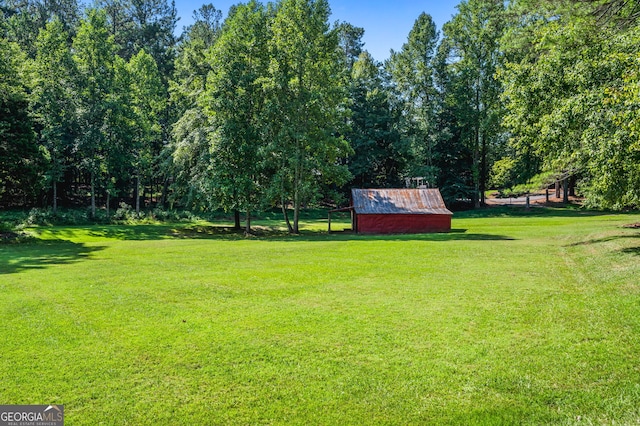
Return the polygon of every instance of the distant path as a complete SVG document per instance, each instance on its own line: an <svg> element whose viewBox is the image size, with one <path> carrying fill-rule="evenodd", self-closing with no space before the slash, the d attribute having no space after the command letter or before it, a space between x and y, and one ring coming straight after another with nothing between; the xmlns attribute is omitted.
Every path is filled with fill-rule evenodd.
<svg viewBox="0 0 640 426"><path fill-rule="evenodd" d="M505 198L487 198L485 202L489 205L526 205L526 196L521 197ZM546 195L542 194L542 195L537 194L530 196L530 204L544 204L546 201ZM556 202L561 201L561 199L557 199L550 194L549 202Z"/></svg>
<svg viewBox="0 0 640 426"><path fill-rule="evenodd" d="M556 207L564 205L563 199L555 197L555 191L549 191L549 201L547 204L545 193L539 193L530 195L530 204L537 206L556 206ZM501 205L506 206L510 205L517 206L526 206L526 196L522 196L524 197L500 198L491 197L486 199L486 204L490 206L492 205L497 206ZM582 197L570 196L569 199L569 203L581 205L583 201Z"/></svg>

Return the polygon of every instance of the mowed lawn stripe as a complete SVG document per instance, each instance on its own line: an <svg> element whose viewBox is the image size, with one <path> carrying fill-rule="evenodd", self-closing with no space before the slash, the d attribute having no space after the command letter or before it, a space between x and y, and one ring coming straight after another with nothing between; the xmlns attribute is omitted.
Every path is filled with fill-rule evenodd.
<svg viewBox="0 0 640 426"><path fill-rule="evenodd" d="M71 424L225 424L270 423L281 424L534 423L635 421L639 419L640 379L637 362L640 309L637 284L640 260L634 249L640 245L637 231L619 227L640 218L636 215L556 214L454 218L454 233L410 236L362 236L319 233L324 224L311 221L302 237L193 235L181 231L186 225L148 227L48 228L38 230L44 242L0 247L0 330L5 338L0 345L0 399L9 403L61 403Z"/></svg>

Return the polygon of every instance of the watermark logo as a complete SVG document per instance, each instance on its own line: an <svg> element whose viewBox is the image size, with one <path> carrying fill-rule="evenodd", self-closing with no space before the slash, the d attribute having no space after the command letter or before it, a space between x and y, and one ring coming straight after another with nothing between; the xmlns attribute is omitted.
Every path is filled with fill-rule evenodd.
<svg viewBox="0 0 640 426"><path fill-rule="evenodd" d="M0 426L64 426L64 405L0 405Z"/></svg>

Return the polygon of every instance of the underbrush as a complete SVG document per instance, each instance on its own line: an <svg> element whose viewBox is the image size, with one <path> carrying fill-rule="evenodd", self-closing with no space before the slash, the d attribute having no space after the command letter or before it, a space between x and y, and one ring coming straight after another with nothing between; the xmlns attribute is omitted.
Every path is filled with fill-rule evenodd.
<svg viewBox="0 0 640 426"><path fill-rule="evenodd" d="M201 217L188 211L155 209L137 212L129 205L122 202L117 210L107 213L106 209L96 209L96 215L92 217L90 209L59 209L55 212L49 208L33 208L27 211L10 211L0 212L0 230L15 231L16 228L34 226L77 225L110 224L145 224L163 222L173 222L196 221L201 219Z"/></svg>
<svg viewBox="0 0 640 426"><path fill-rule="evenodd" d="M18 243L27 241L33 239L33 237L22 230L23 227L9 221L0 221L0 244L14 243Z"/></svg>
<svg viewBox="0 0 640 426"><path fill-rule="evenodd" d="M536 175L527 182L515 185L511 187L498 189L498 198L515 198L520 197L537 192L552 184L556 180L554 173L550 172L547 172Z"/></svg>
<svg viewBox="0 0 640 426"><path fill-rule="evenodd" d="M6 231L15 231L18 227L43 226L63 226L105 224L147 224L206 221L223 221L232 223L234 219L233 214L221 211L199 212L195 213L188 210L167 210L159 208L144 210L136 212L133 206L121 202L118 208L107 213L107 209L97 209L93 218L90 209L59 209L54 213L51 208L33 208L27 211L12 210L8 211L0 211L0 222ZM252 212L251 217L252 221L257 220L279 220L283 218L282 212L279 208L263 212ZM325 209L311 208L300 211L300 218L305 220L324 219L328 216ZM348 217L350 213L336 213L334 218ZM293 212L289 210L289 218L293 221ZM244 224L245 213L241 212L241 219Z"/></svg>

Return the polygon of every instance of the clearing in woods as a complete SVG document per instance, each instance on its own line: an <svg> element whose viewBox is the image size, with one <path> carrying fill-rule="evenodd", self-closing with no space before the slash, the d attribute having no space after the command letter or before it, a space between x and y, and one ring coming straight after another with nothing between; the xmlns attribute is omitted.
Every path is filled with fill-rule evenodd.
<svg viewBox="0 0 640 426"><path fill-rule="evenodd" d="M555 209L523 210L500 208L454 215L452 232L444 234L361 236L344 233L326 235L326 221L307 221L301 237L266 231L250 239L228 232L215 223L32 228L35 241L0 245L0 401L5 404L63 404L69 424L357 424L614 423L640 422L640 281L640 231L626 225L640 222L639 214L611 214ZM255 223L270 229L280 222L265 221Z"/></svg>

